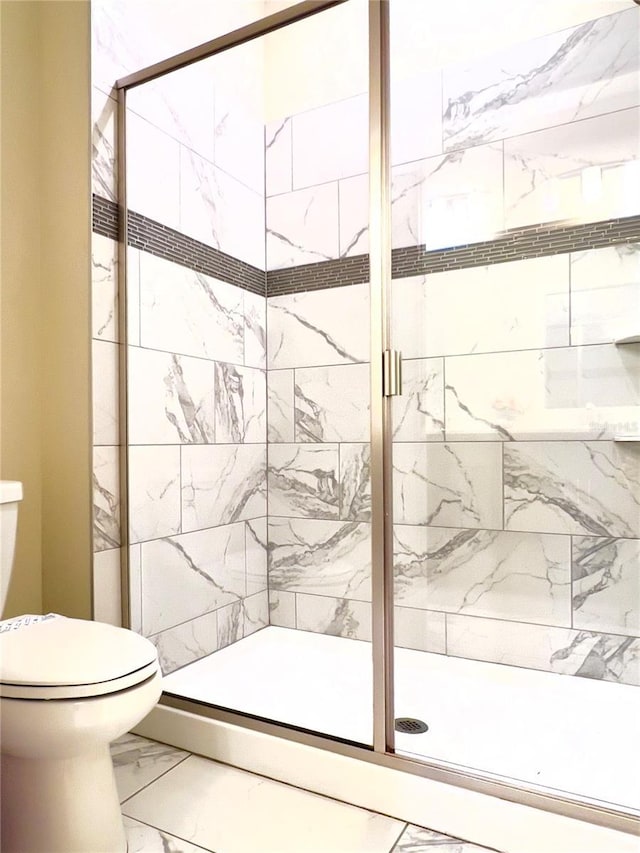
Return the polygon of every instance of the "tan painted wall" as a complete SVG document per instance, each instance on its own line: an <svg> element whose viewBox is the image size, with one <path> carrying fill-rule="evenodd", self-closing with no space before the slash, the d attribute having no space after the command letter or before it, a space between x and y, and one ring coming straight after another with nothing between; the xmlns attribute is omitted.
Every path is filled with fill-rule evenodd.
<svg viewBox="0 0 640 853"><path fill-rule="evenodd" d="M54 610L71 616L91 616L90 332L90 192L89 3L70 0L45 0L41 2L1 2L1 8L2 98L2 371L1 476L24 481L26 497L21 506L16 565L5 616L27 611Z"/></svg>

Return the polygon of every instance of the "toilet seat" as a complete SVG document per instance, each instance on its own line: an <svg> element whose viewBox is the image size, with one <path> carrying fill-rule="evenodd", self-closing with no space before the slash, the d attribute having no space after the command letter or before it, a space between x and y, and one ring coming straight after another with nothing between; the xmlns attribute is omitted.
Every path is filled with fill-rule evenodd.
<svg viewBox="0 0 640 853"><path fill-rule="evenodd" d="M89 698L102 696L139 685L159 671L156 648L150 641L131 631L102 623L56 616L19 629L0 633L0 697L32 700Z"/></svg>

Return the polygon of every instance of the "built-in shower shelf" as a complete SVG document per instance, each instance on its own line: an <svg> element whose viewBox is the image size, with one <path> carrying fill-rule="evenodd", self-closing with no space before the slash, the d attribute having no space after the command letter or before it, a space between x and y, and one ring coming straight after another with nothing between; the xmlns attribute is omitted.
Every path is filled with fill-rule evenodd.
<svg viewBox="0 0 640 853"><path fill-rule="evenodd" d="M613 442L625 442L640 443L640 434L620 434L614 435Z"/></svg>
<svg viewBox="0 0 640 853"><path fill-rule="evenodd" d="M629 344L640 343L640 332L635 334L631 334L623 337L616 338L614 342L616 346Z"/></svg>

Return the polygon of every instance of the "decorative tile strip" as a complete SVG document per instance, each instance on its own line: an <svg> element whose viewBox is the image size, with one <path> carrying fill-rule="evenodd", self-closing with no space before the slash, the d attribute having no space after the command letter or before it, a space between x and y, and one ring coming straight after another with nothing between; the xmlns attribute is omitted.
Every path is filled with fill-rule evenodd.
<svg viewBox="0 0 640 853"><path fill-rule="evenodd" d="M200 272L262 296L265 296L265 272L249 264L133 211L129 211L128 245L186 267L196 272ZM115 203L94 195L93 200L93 230L114 240L118 240L118 207Z"/></svg>

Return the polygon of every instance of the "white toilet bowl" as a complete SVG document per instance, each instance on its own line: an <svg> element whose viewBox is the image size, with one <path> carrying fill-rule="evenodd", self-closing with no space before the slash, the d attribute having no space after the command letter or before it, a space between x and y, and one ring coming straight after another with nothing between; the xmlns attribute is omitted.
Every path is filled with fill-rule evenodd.
<svg viewBox="0 0 640 853"><path fill-rule="evenodd" d="M0 629L0 731L2 802L0 849L5 853L119 853L127 848L108 744L138 723L155 705L161 693L161 679L156 650L151 642L133 632L100 623L52 616L28 627Z"/></svg>

